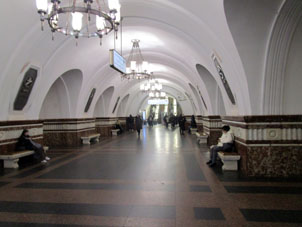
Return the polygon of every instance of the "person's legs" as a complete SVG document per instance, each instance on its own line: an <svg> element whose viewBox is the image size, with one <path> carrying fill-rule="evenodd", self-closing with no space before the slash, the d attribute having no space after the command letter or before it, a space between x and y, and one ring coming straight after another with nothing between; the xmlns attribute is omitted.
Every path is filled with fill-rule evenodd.
<svg viewBox="0 0 302 227"><path fill-rule="evenodd" d="M36 147L34 148L35 154L35 156L38 161L42 161L45 160L46 156L45 152L44 151L43 147Z"/></svg>
<svg viewBox="0 0 302 227"><path fill-rule="evenodd" d="M212 157L214 152L213 151L216 146L211 146L210 149L210 156L209 161L205 164L211 164L212 162Z"/></svg>
<svg viewBox="0 0 302 227"><path fill-rule="evenodd" d="M212 150L211 155L211 162L210 166L212 166L216 165L216 161L218 153L218 152L223 150L223 147L216 146L211 149Z"/></svg>

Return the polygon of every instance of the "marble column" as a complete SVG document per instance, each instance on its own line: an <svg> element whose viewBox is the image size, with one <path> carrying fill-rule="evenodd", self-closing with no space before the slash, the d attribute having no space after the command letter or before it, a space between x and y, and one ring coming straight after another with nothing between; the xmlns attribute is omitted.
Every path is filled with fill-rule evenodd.
<svg viewBox="0 0 302 227"><path fill-rule="evenodd" d="M200 115L196 116L195 118L197 126L197 129L199 133L203 133L203 117Z"/></svg>
<svg viewBox="0 0 302 227"><path fill-rule="evenodd" d="M221 133L222 124L221 117L219 116L203 116L202 120L203 128L203 134L204 132L207 136L208 134L207 144L208 146L215 145L216 145L219 137L221 136L222 132Z"/></svg>
<svg viewBox="0 0 302 227"><path fill-rule="evenodd" d="M247 176L260 177L293 177L302 176L302 115L283 116L244 116L232 117L228 116L222 117L222 123L230 125L235 137L235 143L237 151L241 155L240 166L241 171Z"/></svg>

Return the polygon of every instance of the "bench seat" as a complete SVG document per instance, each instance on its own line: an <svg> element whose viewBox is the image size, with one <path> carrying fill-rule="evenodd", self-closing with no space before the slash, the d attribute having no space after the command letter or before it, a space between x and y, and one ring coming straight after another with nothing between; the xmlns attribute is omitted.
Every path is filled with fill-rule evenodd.
<svg viewBox="0 0 302 227"><path fill-rule="evenodd" d="M111 132L112 132L112 136L118 136L118 134L120 130L121 129L112 129Z"/></svg>
<svg viewBox="0 0 302 227"><path fill-rule="evenodd" d="M202 134L201 134L197 132L195 133L197 140L197 142L200 144L206 144L207 142L207 137L209 136Z"/></svg>
<svg viewBox="0 0 302 227"><path fill-rule="evenodd" d="M197 128L192 128L190 129L191 133L192 135L193 133L193 135L197 133Z"/></svg>
<svg viewBox="0 0 302 227"><path fill-rule="evenodd" d="M90 144L90 140L95 140L93 141L99 142L99 140L100 134L93 134L88 136L82 137L81 136L82 142L82 143L88 145Z"/></svg>
<svg viewBox="0 0 302 227"><path fill-rule="evenodd" d="M238 153L234 152L223 152L222 151L218 152L218 154L219 157L223 163L222 169L225 170L230 170L237 171L238 169L238 160L240 160L240 155Z"/></svg>
<svg viewBox="0 0 302 227"><path fill-rule="evenodd" d="M11 153L3 155L0 155L0 160L3 160L4 162L4 168L17 168L19 167L18 162L20 158L28 156L33 155L35 152L31 150L26 150L24 151L18 151ZM45 152L50 148L45 146L43 148Z"/></svg>

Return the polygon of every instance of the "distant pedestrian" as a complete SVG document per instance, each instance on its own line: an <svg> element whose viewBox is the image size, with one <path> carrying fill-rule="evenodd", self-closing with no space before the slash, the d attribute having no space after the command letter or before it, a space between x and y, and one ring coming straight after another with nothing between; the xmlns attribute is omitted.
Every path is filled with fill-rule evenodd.
<svg viewBox="0 0 302 227"><path fill-rule="evenodd" d="M179 119L180 134L183 135L184 135L185 128L186 118L180 114Z"/></svg>
<svg viewBox="0 0 302 227"><path fill-rule="evenodd" d="M142 125L143 123L141 118L140 115L137 115L135 120L136 122L135 121L136 125L136 129L138 134L138 136L140 136L140 132L142 128Z"/></svg>

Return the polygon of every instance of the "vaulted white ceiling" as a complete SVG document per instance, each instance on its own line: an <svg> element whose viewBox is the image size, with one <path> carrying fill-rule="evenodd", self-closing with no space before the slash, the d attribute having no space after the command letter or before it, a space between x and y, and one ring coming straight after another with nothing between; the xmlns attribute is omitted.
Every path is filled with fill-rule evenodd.
<svg viewBox="0 0 302 227"><path fill-rule="evenodd" d="M262 46L267 46L270 41L270 31L274 26L274 22L285 1L268 0L264 7L259 12L263 16L258 19L257 24L253 23L252 13L257 14L261 1L248 0L238 6L238 1L228 0L121 0L123 21L123 55L126 59L129 54L132 39L141 39L140 46L145 59L154 65L156 78L162 79L165 89L177 97L177 93L188 94L197 107L196 112L189 101L186 105L190 106L188 114L202 114L206 115L217 114L216 100L212 100L203 78L196 69L196 64L202 65L216 83L221 92L225 111L227 115L261 114L261 85L265 76L264 68L266 55L266 51L262 47L254 51L252 47L244 48L250 39L255 47L260 39ZM139 81L122 81L119 74L109 67L109 49L113 48L113 34L106 36L101 47L97 38L80 39L76 47L74 38L56 34L53 42L51 38L51 33L47 27L44 32L40 31L40 25L39 16L36 11L35 0L10 0L2 4L0 11L1 40L0 45L0 99L2 106L0 113L0 120L15 119L38 119L44 101L50 89L56 80L67 71L75 69L81 71L83 79L77 96L69 94L69 102L75 103L72 115L63 117L90 117L94 115L97 102L107 88L113 86L114 90L108 108L112 110L118 97L122 100L128 93L127 103L139 103L144 98L139 91ZM27 104L23 111L13 111L12 106L25 72L31 66L39 69L39 75ZM212 59L214 54L222 67L236 101L236 105L231 104ZM96 88L96 93L88 113L83 113L92 88ZM113 114L109 110L107 116L116 116L120 111L126 114L135 112L141 107L133 104L131 110L117 111ZM116 49L120 52L120 34L116 44ZM244 30L241 18L246 18L245 22L248 27ZM198 94L192 90L189 84L193 85ZM206 109L200 96L201 94L207 106ZM258 34L252 39L253 31ZM49 117L53 116L50 109ZM267 21L262 26L261 21ZM245 52L246 49L252 53Z"/></svg>

